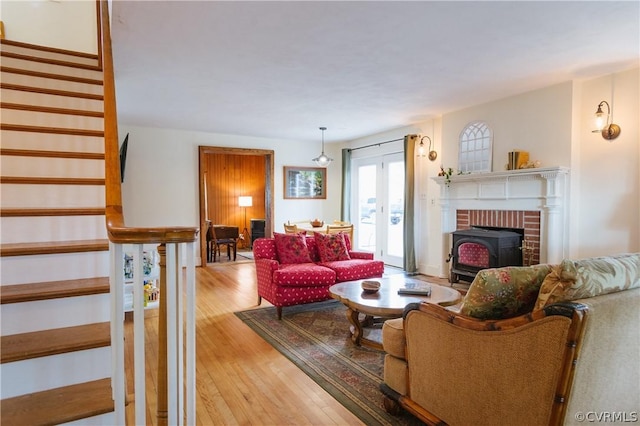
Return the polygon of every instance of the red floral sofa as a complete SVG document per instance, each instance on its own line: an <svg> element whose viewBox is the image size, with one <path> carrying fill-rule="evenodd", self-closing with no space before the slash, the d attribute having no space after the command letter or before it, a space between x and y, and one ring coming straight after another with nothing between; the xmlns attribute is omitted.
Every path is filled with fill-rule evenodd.
<svg viewBox="0 0 640 426"><path fill-rule="evenodd" d="M372 253L352 251L348 234L324 234L316 233L312 236L301 234L283 234L275 233L273 238L259 238L254 241L253 248L257 278L258 304L265 299L276 307L277 317L281 320L283 307L320 301L331 299L327 289L335 283L383 276L384 264L381 260L374 260Z"/></svg>

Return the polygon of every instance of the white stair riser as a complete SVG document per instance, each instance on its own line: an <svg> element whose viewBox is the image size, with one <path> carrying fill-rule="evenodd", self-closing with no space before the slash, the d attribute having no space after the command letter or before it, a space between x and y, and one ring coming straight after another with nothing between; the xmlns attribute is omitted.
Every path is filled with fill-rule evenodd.
<svg viewBox="0 0 640 426"><path fill-rule="evenodd" d="M104 178L104 160L65 158L28 157L14 156L2 156L0 159L0 164L3 176L44 177L94 178Z"/></svg>
<svg viewBox="0 0 640 426"><path fill-rule="evenodd" d="M27 47L10 45L8 44L3 44L1 51L8 52L40 58L44 58L68 62L71 62L96 66L98 65L98 60L94 58L89 58L57 52L45 51L38 49L32 49ZM3 58L4 61L7 58Z"/></svg>
<svg viewBox="0 0 640 426"><path fill-rule="evenodd" d="M32 71L42 72L75 77L94 79L101 79L102 72L98 70L89 70L81 68L57 65L50 64L21 59L5 57L2 57L2 65L6 67L15 68Z"/></svg>
<svg viewBox="0 0 640 426"><path fill-rule="evenodd" d="M112 426L116 424L116 417L115 412L105 414L82 419L81 420L65 423L61 425L74 426Z"/></svg>
<svg viewBox="0 0 640 426"><path fill-rule="evenodd" d="M0 138L3 148L59 151L82 152L104 153L104 139L101 137L90 137L73 135L55 134L49 134L33 132L23 132L2 130L0 133Z"/></svg>
<svg viewBox="0 0 640 426"><path fill-rule="evenodd" d="M104 120L100 117L90 117L78 115L46 113L44 112L9 109L4 108L1 116L3 124L9 124L31 126L86 130L99 131L104 131Z"/></svg>
<svg viewBox="0 0 640 426"><path fill-rule="evenodd" d="M3 336L42 330L83 325L89 323L108 322L110 312L110 294L105 294L62 298L2 305L2 311L0 315L2 319L2 328L1 332Z"/></svg>
<svg viewBox="0 0 640 426"><path fill-rule="evenodd" d="M32 87L67 91L74 92L89 93L98 95L102 95L104 93L104 89L102 85L84 82L69 81L55 78L41 77L37 77L9 72L2 72L1 77L3 83Z"/></svg>
<svg viewBox="0 0 640 426"><path fill-rule="evenodd" d="M103 108L103 101L99 100L76 97L69 97L47 94L23 91L4 88L0 90L0 98L2 98L3 102L27 105L33 105L57 108L75 109L93 111L101 111Z"/></svg>
<svg viewBox="0 0 640 426"><path fill-rule="evenodd" d="M0 166L3 176L42 177L95 178L104 178L104 160L67 158L29 157L13 156L2 156L0 159Z"/></svg>
<svg viewBox="0 0 640 426"><path fill-rule="evenodd" d="M2 285L20 284L42 282L109 276L109 252L98 252L68 253L43 255L3 257L0 272L0 281ZM3 318L5 307L9 305L3 305L2 310Z"/></svg>
<svg viewBox="0 0 640 426"><path fill-rule="evenodd" d="M105 187L101 185L35 185L3 184L0 198L3 208L36 208L91 207L104 206L105 200Z"/></svg>
<svg viewBox="0 0 640 426"><path fill-rule="evenodd" d="M111 362L111 347L105 347L82 351L2 364L0 368L2 398L8 398L29 393L106 378L110 376Z"/></svg>
<svg viewBox="0 0 640 426"><path fill-rule="evenodd" d="M96 239L106 239L107 235L105 223L105 216L58 216L18 217L0 217L0 239L4 244L11 243L20 243Z"/></svg>

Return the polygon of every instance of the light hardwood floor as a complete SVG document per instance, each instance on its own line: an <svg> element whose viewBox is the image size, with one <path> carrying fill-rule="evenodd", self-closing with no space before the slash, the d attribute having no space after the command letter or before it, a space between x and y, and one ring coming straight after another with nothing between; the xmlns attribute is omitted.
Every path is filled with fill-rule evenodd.
<svg viewBox="0 0 640 426"><path fill-rule="evenodd" d="M235 311L255 308L257 304L255 269L252 261L241 261L236 262L224 262L196 268L197 293L196 348L197 425L363 425L361 421L334 399L292 363L256 334L234 315ZM157 425L155 412L156 408L157 322L157 310L148 310L146 314L147 424ZM127 383L130 403L127 407L127 424L134 424L133 378L132 371L128 371ZM131 337L133 322L127 317L125 332L128 341L133 341ZM132 365L132 350L127 350L127 364ZM263 301L262 306L269 306L268 302Z"/></svg>

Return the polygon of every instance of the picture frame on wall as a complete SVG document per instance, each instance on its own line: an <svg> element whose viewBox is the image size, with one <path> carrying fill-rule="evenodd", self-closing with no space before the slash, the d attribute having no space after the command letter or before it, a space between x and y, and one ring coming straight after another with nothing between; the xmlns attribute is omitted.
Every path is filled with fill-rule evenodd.
<svg viewBox="0 0 640 426"><path fill-rule="evenodd" d="M326 199L326 168L304 167L284 166L284 199Z"/></svg>

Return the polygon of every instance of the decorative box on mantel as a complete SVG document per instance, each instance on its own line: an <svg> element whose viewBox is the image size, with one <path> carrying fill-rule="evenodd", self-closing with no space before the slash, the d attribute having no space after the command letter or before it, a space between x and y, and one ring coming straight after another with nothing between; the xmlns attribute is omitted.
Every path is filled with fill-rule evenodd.
<svg viewBox="0 0 640 426"><path fill-rule="evenodd" d="M568 252L568 217L569 187L568 183L569 169L565 167L550 167L546 168L534 168L475 174L452 175L448 183L443 176L431 178L440 185L440 201L442 212L443 247L449 247L449 234L459 228L457 211L481 211L480 217L490 216L499 218L514 216L504 213L539 212L539 224L533 226L539 226L539 255L540 263L560 263ZM522 226L513 223L496 223L494 218L492 223L470 223L469 225L486 225L513 228ZM512 219L503 219L508 222Z"/></svg>

